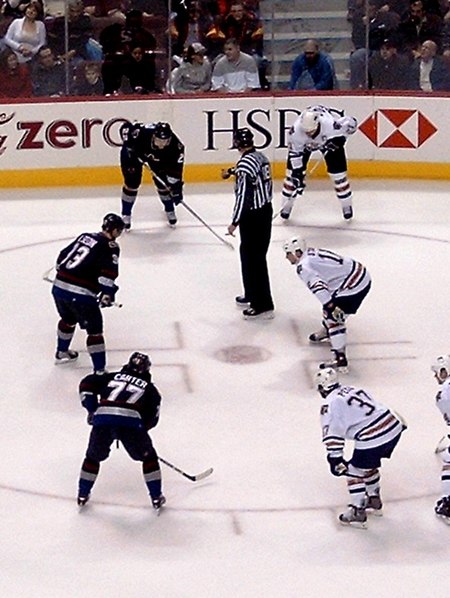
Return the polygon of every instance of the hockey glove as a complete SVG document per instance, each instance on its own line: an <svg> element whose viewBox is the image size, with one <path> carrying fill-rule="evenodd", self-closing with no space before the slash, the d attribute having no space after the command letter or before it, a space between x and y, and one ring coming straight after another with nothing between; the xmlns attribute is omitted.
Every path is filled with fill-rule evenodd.
<svg viewBox="0 0 450 598"><path fill-rule="evenodd" d="M339 477L346 474L348 470L348 465L346 461L345 461L343 457L338 457L334 458L327 455L327 459L332 475Z"/></svg>
<svg viewBox="0 0 450 598"><path fill-rule="evenodd" d="M176 206L183 201L183 187L184 183L181 181L177 181L173 183L172 183L170 187L170 192L171 198Z"/></svg>
<svg viewBox="0 0 450 598"><path fill-rule="evenodd" d="M344 323L345 319L345 315L344 311L333 303L333 301L331 301L324 305L323 306L323 312L326 319L331 320L338 323Z"/></svg>
<svg viewBox="0 0 450 598"><path fill-rule="evenodd" d="M94 417L95 413L93 412L89 412L87 416L87 423L92 426L93 424Z"/></svg>
<svg viewBox="0 0 450 598"><path fill-rule="evenodd" d="M115 300L115 295L119 288L115 283L112 287L108 287L104 286L99 296L99 303L101 308L111 307Z"/></svg>

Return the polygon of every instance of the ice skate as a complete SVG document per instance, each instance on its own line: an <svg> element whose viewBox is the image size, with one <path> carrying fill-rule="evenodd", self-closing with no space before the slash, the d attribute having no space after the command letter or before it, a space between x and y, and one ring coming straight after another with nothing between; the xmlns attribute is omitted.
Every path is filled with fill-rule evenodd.
<svg viewBox="0 0 450 598"><path fill-rule="evenodd" d="M250 301L244 296L237 296L235 299L236 304L240 307L249 307L250 305Z"/></svg>
<svg viewBox="0 0 450 598"><path fill-rule="evenodd" d="M56 365L60 365L72 362L78 359L79 353L76 351L72 350L68 350L66 351L57 351L55 354L55 363Z"/></svg>
<svg viewBox="0 0 450 598"><path fill-rule="evenodd" d="M122 220L124 221L125 225L125 230L128 231L131 229L131 215L122 215Z"/></svg>
<svg viewBox="0 0 450 598"><path fill-rule="evenodd" d="M362 507L357 507L350 504L347 511L339 515L339 521L342 525L346 525L362 529L367 529L367 517L365 509Z"/></svg>
<svg viewBox="0 0 450 598"><path fill-rule="evenodd" d="M243 311L243 315L244 319L249 320L264 319L266 320L274 318L274 310L266 310L260 311L250 307Z"/></svg>
<svg viewBox="0 0 450 598"><path fill-rule="evenodd" d="M448 525L450 525L450 496L445 496L437 501L435 508L435 514L441 519Z"/></svg>
<svg viewBox="0 0 450 598"><path fill-rule="evenodd" d="M329 338L328 331L323 326L320 330L312 333L308 337L310 342L315 344L320 343L329 343Z"/></svg>
<svg viewBox="0 0 450 598"><path fill-rule="evenodd" d="M337 351L332 351L335 355L333 359L329 362L320 363L319 367L322 368L331 367L339 372L344 374L348 373L348 362L345 353Z"/></svg>
<svg viewBox="0 0 450 598"><path fill-rule="evenodd" d="M152 505L155 510L157 515L159 515L162 507L163 507L166 502L165 496L161 494L159 497L155 498L152 497Z"/></svg>
<svg viewBox="0 0 450 598"><path fill-rule="evenodd" d="M87 503L88 502L90 497L89 495L85 496L83 496L79 495L77 498L77 503L81 510Z"/></svg>
<svg viewBox="0 0 450 598"><path fill-rule="evenodd" d="M174 228L177 223L177 218L175 212L176 211L170 211L165 213L170 227Z"/></svg>
<svg viewBox="0 0 450 598"><path fill-rule="evenodd" d="M345 220L349 220L353 218L353 211L352 206L345 206L347 207L343 207L342 210L343 217Z"/></svg>
<svg viewBox="0 0 450 598"><path fill-rule="evenodd" d="M379 517L383 516L383 504L380 497L379 493L373 495L366 495L365 504L366 514L373 515Z"/></svg>

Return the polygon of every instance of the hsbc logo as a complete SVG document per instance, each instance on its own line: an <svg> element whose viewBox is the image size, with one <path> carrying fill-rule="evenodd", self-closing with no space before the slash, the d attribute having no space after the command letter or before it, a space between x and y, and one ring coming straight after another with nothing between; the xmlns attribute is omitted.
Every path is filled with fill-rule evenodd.
<svg viewBox="0 0 450 598"><path fill-rule="evenodd" d="M424 144L427 140L437 132L437 127L432 123L418 110L394 109L382 109L376 111L359 126L359 130L378 148L414 149L419 147Z"/></svg>

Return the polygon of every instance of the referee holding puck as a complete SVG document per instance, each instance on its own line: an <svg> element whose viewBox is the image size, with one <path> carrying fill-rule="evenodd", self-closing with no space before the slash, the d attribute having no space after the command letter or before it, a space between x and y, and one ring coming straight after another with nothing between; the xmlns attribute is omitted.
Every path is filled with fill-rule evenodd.
<svg viewBox="0 0 450 598"><path fill-rule="evenodd" d="M274 317L274 306L271 294L267 260L267 254L270 243L273 211L272 207L273 187L270 164L265 155L255 149L253 133L247 128L240 128L235 131L232 144L241 154L235 167L222 171L222 179L235 175L235 202L231 223L228 227L228 234L234 236L235 231L239 226L240 236L240 256L244 295L236 297L236 303L245 308L243 314L245 319L270 319Z"/></svg>

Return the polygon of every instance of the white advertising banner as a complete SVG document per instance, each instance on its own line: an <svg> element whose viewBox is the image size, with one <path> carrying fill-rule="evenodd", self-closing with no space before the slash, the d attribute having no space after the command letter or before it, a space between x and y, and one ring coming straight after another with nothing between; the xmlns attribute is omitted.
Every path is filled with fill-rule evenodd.
<svg viewBox="0 0 450 598"><path fill-rule="evenodd" d="M118 99L80 102L62 101L0 105L0 163L2 172L22 170L112 167L118 165L120 125L127 120L149 122L164 120L169 122L186 146L186 166L228 163L237 159L231 149L232 130L237 127L248 126L253 130L257 147L263 150L273 163L284 163L286 155L286 134L298 113L310 104L323 104L343 110L358 119L359 129L347 145L348 161L366 161L432 163L450 163L447 149L450 136L450 126L446 106L450 106L450 98L445 97L327 95L323 96L290 95L230 97L208 95L191 98L172 98L141 99L122 101Z"/></svg>

